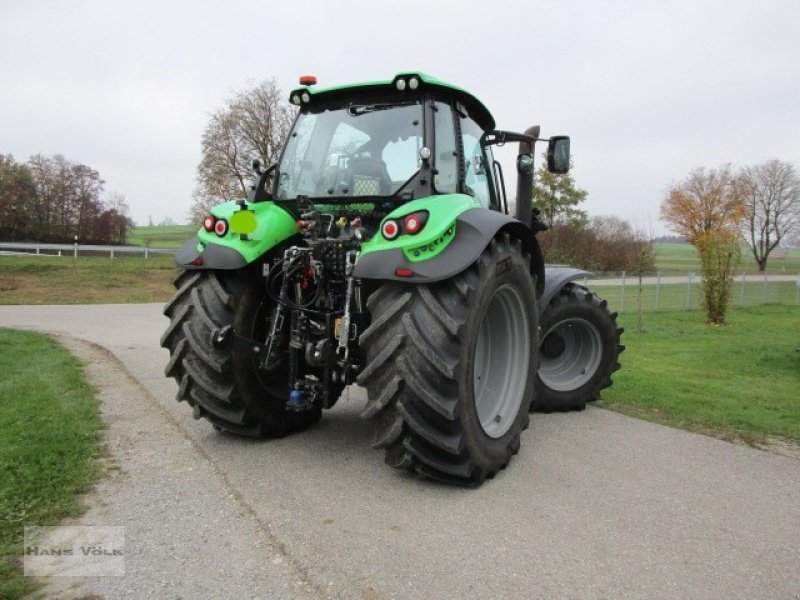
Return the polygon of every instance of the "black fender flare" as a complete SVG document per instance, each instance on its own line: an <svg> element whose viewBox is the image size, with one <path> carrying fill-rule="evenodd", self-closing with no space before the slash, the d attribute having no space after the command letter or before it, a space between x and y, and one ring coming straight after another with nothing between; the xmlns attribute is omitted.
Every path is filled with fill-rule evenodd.
<svg viewBox="0 0 800 600"><path fill-rule="evenodd" d="M545 287L545 275L543 257L538 244L530 228L521 222L503 213L477 207L466 210L456 218L456 237L438 256L422 262L411 262L407 260L402 250L398 248L370 253L360 256L354 268L354 275L361 279L390 280L414 283L427 283L449 279L467 268L476 261L483 251L498 233L507 232L522 243L524 251L531 256L531 274L535 277L537 298L543 294ZM400 277L395 274L397 269L406 269L414 272L412 277Z"/></svg>
<svg viewBox="0 0 800 600"><path fill-rule="evenodd" d="M566 284L579 278L591 275L589 272L579 269L568 267L554 267L547 266L544 270L545 276L544 285L544 289L539 299L539 314L542 315L545 311L550 302Z"/></svg>
<svg viewBox="0 0 800 600"><path fill-rule="evenodd" d="M218 244L208 243L202 251L197 250L199 242L198 237L194 236L175 253L175 261L180 267L190 270L215 269L222 270L234 270L242 268L247 264L245 258L236 250Z"/></svg>

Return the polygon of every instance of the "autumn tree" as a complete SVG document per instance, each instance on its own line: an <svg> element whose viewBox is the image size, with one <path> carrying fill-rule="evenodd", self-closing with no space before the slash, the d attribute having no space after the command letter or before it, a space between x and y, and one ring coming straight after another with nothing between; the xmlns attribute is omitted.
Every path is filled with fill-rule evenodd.
<svg viewBox="0 0 800 600"><path fill-rule="evenodd" d="M23 164L16 162L13 156L0 154L0 239L12 239L26 235L30 233L31 225L30 210L34 203L36 191L32 175L29 168Z"/></svg>
<svg viewBox="0 0 800 600"><path fill-rule="evenodd" d="M691 171L685 180L669 187L661 206L661 219L668 223L673 231L685 237L698 250L703 278L704 307L708 321L715 324L724 324L729 301L733 275L740 259L740 240L739 227L745 215L745 185L742 179L732 173L728 165L715 169L697 168Z"/></svg>
<svg viewBox="0 0 800 600"><path fill-rule="evenodd" d="M761 272L765 271L769 255L800 222L800 178L791 164L774 159L756 166L745 168L741 175L746 186L745 202L746 214L743 229L751 250Z"/></svg>
<svg viewBox="0 0 800 600"><path fill-rule="evenodd" d="M644 247L649 244L644 237L636 232L627 221L615 216L593 216L586 225L558 223L538 237L544 254L550 262L562 263L589 270L597 271L650 270L654 268L654 261L647 262Z"/></svg>
<svg viewBox="0 0 800 600"><path fill-rule="evenodd" d="M69 166L68 162L61 154L50 157L38 154L31 157L28 162L35 184L37 207L32 216L35 221L35 237L42 241L50 241L54 239L55 229L60 223L63 227L67 215L61 209L60 199L65 192L68 186L67 182Z"/></svg>
<svg viewBox="0 0 800 600"><path fill-rule="evenodd" d="M588 219L586 211L577 208L588 196L586 191L577 187L574 179L570 173L562 174L555 174L548 171L546 155L535 175L534 184L533 204L540 210L540 216L545 223L551 226L564 224L576 226L586 225Z"/></svg>
<svg viewBox="0 0 800 600"><path fill-rule="evenodd" d="M19 164L9 155L0 155L0 235L3 239L41 241L73 241L75 234L84 242L123 243L129 222L124 196L111 197L113 206L105 204L101 199L104 183L98 171L86 165L71 162L61 155L50 157L40 155L32 156L27 164Z"/></svg>
<svg viewBox="0 0 800 600"><path fill-rule="evenodd" d="M253 177L252 159L259 159L263 165L267 166L277 161L279 153L292 122L294 111L275 81L271 79L235 94L225 102L224 106L211 114L201 139L201 160L197 168L197 182L195 194L190 210L192 221L198 221L214 204L246 196Z"/></svg>

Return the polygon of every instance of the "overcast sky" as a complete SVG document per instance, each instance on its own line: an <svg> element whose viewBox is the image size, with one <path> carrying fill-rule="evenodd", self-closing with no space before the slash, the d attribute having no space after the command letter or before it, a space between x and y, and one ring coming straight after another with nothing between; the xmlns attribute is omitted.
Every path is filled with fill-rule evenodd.
<svg viewBox="0 0 800 600"><path fill-rule="evenodd" d="M592 215L613 214L661 234L658 211L664 188L696 166L753 164L775 157L800 166L800 8L799 0L587 1L530 0L519 2L408 0L398 2L240 1L181 3L158 0L76 2L0 0L0 153L10 153L23 162L33 153L60 154L99 170L108 190L125 194L138 224L169 218L185 223L199 157L200 136L209 114L235 91L272 76L287 93L304 73L316 74L322 86L363 80L388 79L400 70L422 70L472 91L492 110L499 128L518 130L541 123L543 135L570 134L577 184L589 192L585 207Z"/></svg>

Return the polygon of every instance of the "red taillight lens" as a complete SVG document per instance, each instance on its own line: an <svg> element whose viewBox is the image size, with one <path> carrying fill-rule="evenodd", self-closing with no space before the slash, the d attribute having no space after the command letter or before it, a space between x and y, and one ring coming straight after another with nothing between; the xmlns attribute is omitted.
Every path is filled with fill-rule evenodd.
<svg viewBox="0 0 800 600"><path fill-rule="evenodd" d="M213 231L216 223L216 218L211 215L207 215L203 220L203 228L208 232Z"/></svg>
<svg viewBox="0 0 800 600"><path fill-rule="evenodd" d="M407 215L403 220L403 229L404 233L411 235L417 234L424 226L427 220L428 215L427 211L421 211Z"/></svg>
<svg viewBox="0 0 800 600"><path fill-rule="evenodd" d="M383 224L382 229L382 233L384 237L388 240L393 240L399 235L400 229L396 221L388 220Z"/></svg>
<svg viewBox="0 0 800 600"><path fill-rule="evenodd" d="M218 236L223 237L228 231L228 223L224 219L220 219L216 221L214 227L214 231Z"/></svg>
<svg viewBox="0 0 800 600"><path fill-rule="evenodd" d="M400 277L408 278L414 276L414 272L412 270L398 267L395 271L395 276Z"/></svg>

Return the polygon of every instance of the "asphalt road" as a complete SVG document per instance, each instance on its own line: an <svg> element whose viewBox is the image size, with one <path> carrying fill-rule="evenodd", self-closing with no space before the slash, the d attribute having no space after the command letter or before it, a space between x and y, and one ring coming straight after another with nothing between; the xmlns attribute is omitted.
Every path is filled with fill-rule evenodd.
<svg viewBox="0 0 800 600"><path fill-rule="evenodd" d="M119 596L142 597L157 593L162 597L523 598L800 598L800 461L595 409L564 415L535 415L523 438L522 450L507 470L477 490L456 489L416 479L383 466L381 454L369 449L369 426L358 418L364 394L355 388L310 431L281 440L258 442L215 433L205 421L193 421L185 404L174 402L176 385L161 374L168 354L157 345L166 323L159 305L117 305L109 306L0 306L0 325L57 332L100 345L114 355L93 359L104 370L103 399L111 405L111 448L128 448L118 460L124 476L105 483L107 508L126 525L126 578L113 584Z"/></svg>

